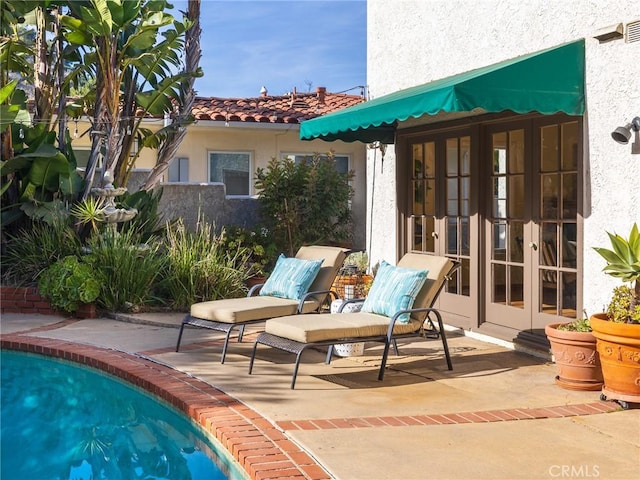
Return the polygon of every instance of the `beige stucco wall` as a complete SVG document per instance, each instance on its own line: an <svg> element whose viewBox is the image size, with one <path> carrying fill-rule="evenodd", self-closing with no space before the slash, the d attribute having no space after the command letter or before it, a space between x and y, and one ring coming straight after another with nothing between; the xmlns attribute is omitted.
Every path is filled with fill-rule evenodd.
<svg viewBox="0 0 640 480"><path fill-rule="evenodd" d="M623 39L600 44L593 36L597 30L615 24L640 20L640 2L636 0L569 0L565 1L535 0L524 2L517 0L368 0L367 76L371 97L377 97L395 91L585 37L586 63L585 168L584 251L584 306L591 313L602 309L615 282L601 272L604 263L591 247L608 245L605 230L627 234L634 221L640 221L640 154L631 154L631 145L620 145L611 140L610 131L640 115L640 42L626 44ZM375 153L369 152L369 191L375 178L375 212L372 218L370 245L372 259L393 258L396 252L395 227L395 156L391 145L385 156L383 169L378 161L374 175L372 159Z"/></svg>
<svg viewBox="0 0 640 480"><path fill-rule="evenodd" d="M299 140L299 125L262 125L258 128L238 122L230 122L228 127L224 122L200 121L188 127L186 135L179 147L175 156L189 158L189 183L208 183L208 151L232 151L251 152L253 173L258 168L265 168L272 158L279 158L286 153L326 154L331 150L337 155L348 155L350 160L349 168L356 173L352 184L355 192L352 204L354 222L353 249L365 249L366 203L366 146L360 142L348 143L344 142L304 141ZM149 170L156 164L157 151L144 148L136 164L136 170ZM88 135L73 139L73 147L90 148L90 139ZM162 126L156 122L146 122L144 127L154 129ZM88 125L79 121L78 132L87 131ZM256 195L252 185L251 195Z"/></svg>
<svg viewBox="0 0 640 480"><path fill-rule="evenodd" d="M272 158L279 158L286 153L327 153L331 150L337 155L347 155L350 159L349 169L356 173L353 181L354 195L352 206L354 221L354 249L365 249L366 201L366 155L365 146L361 143L310 141L300 141L299 136L299 125L263 126L256 128L231 122L227 128L223 122L201 122L190 127L184 140L178 150L176 157L189 157L189 182L206 182L208 177L208 151L239 151L251 153L253 172L258 168L265 168ZM252 196L256 193L252 186Z"/></svg>

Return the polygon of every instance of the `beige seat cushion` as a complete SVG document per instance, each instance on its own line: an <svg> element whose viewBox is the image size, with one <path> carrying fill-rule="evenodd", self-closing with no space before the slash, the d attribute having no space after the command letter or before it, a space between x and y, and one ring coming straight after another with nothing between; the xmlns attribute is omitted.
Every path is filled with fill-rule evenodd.
<svg viewBox="0 0 640 480"><path fill-rule="evenodd" d="M319 245L301 246L295 257L298 259L309 260L324 259L322 266L320 270L309 288L308 292L321 291L325 291L330 289L336 276L344 261L347 255L348 250L340 247L323 246Z"/></svg>
<svg viewBox="0 0 640 480"><path fill-rule="evenodd" d="M224 323L241 323L251 321L256 321L276 317L296 314L299 302L295 300L266 296L253 296L240 298L219 300L195 303L191 306L190 313L192 317ZM317 302L309 301L304 304L303 313L311 312L317 308Z"/></svg>
<svg viewBox="0 0 640 480"><path fill-rule="evenodd" d="M338 340L348 338L364 338L374 336L382 336L386 335L390 320L388 317L371 313L357 312L359 313L345 313L323 314L295 315L267 320L265 327L265 332L281 337L303 343L309 343ZM394 328L395 334L411 333L419 329L420 323L413 321L407 324L397 323Z"/></svg>
<svg viewBox="0 0 640 480"><path fill-rule="evenodd" d="M263 320L276 317L296 314L299 301L268 296L247 297L201 302L192 305L190 311L192 317L223 323L239 323ZM309 292L329 290L335 277L345 258L348 250L340 247L318 246L302 246L296 254L296 258L307 260L323 259L322 267L310 287ZM304 304L302 313L312 312L318 308L318 300L309 300Z"/></svg>
<svg viewBox="0 0 640 480"><path fill-rule="evenodd" d="M432 306L437 295L440 287L446 280L444 279L453 266L453 262L447 257L437 256L425 254L407 253L398 261L398 266L407 268L411 268L421 270L428 270L427 278L421 290L417 295L412 308L427 308ZM426 314L413 314L411 317L417 320L424 320Z"/></svg>

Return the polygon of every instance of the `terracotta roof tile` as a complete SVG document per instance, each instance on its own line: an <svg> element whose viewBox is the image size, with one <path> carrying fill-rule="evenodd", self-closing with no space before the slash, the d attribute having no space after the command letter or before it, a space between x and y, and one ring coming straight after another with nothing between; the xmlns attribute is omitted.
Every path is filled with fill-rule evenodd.
<svg viewBox="0 0 640 480"><path fill-rule="evenodd" d="M294 124L358 104L366 100L361 96L326 92L323 87L319 87L315 93L293 93L286 95L278 96L264 95L259 97L243 98L196 97L192 110L195 120L205 120L239 122L272 123L281 123Z"/></svg>

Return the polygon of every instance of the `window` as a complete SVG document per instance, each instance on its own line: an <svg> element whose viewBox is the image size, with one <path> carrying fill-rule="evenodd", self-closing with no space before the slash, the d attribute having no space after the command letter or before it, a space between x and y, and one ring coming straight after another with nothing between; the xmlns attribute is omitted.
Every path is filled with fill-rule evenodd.
<svg viewBox="0 0 640 480"><path fill-rule="evenodd" d="M349 157L345 155L334 155L334 159L336 167L336 169L339 173L346 174L349 172ZM313 159L314 155L306 153L285 153L281 156L284 158L288 157L293 159L297 163L304 161ZM327 155L321 155L318 157L325 159L327 158Z"/></svg>
<svg viewBox="0 0 640 480"><path fill-rule="evenodd" d="M249 152L209 152L209 181L224 183L226 187L226 195L250 195L251 163L251 156Z"/></svg>
<svg viewBox="0 0 640 480"><path fill-rule="evenodd" d="M73 148L73 153L75 157L76 161L76 168L81 170L85 170L87 166L91 151L90 149L84 149L77 147Z"/></svg>
<svg viewBox="0 0 640 480"><path fill-rule="evenodd" d="M170 164L168 170L168 182L189 182L189 159L180 157L178 158L174 158Z"/></svg>

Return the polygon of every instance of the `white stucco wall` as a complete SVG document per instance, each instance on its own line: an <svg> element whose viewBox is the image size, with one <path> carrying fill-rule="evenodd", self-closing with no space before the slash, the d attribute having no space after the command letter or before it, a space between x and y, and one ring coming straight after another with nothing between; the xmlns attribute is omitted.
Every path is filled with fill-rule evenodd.
<svg viewBox="0 0 640 480"><path fill-rule="evenodd" d="M627 234L634 221L640 221L640 154L631 154L631 145L619 145L611 139L610 132L640 113L640 42L626 43L624 39L601 43L592 37L597 30L615 24L640 20L640 0L567 0L563 1L533 0L526 2L512 0L368 0L367 77L371 96L375 98L388 93L585 37L586 73L585 157L584 260L584 306L590 313L601 310L616 282L600 272L604 263L590 247L609 245L605 230ZM373 192L371 182L375 177L375 209L369 229L372 260L394 257L396 249L395 237L388 234L393 225L395 232L395 191L394 156L392 146L385 156L384 171L371 175L373 152L369 151L369 193Z"/></svg>

